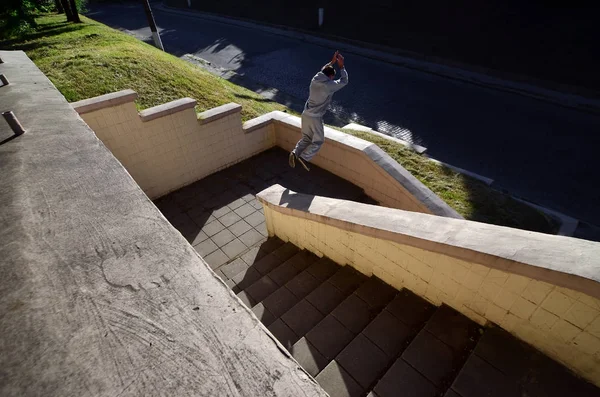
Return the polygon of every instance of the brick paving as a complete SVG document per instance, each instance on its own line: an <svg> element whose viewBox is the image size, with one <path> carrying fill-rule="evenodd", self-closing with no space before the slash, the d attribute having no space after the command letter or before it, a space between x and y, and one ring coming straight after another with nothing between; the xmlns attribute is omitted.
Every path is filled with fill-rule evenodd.
<svg viewBox="0 0 600 397"><path fill-rule="evenodd" d="M292 169L288 166L287 152L278 148L274 148L214 174L156 200L155 204L214 270L226 281L230 280L255 262L257 250L266 240L267 234L263 209L255 195L273 184L279 184L297 192L375 204L360 188L333 174L313 165L309 173L299 167ZM258 271L264 274L280 263L280 258L274 257L268 262Z"/></svg>

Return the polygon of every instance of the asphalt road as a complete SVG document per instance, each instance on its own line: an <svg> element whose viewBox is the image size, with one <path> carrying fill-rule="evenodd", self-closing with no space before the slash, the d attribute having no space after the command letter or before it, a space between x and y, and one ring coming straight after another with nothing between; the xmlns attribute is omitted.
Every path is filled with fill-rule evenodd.
<svg viewBox="0 0 600 397"><path fill-rule="evenodd" d="M494 90L393 65L349 53L345 55L350 84L334 97L332 108L338 119L356 122L426 147L430 156L448 163L494 179L495 187L590 223L600 226L600 168L595 160L600 141L600 115L578 111L515 94ZM305 101L310 80L323 64L329 61L335 48L329 48L261 31L198 18L177 15L154 8L154 14L166 51L178 56L190 53L207 60L216 66L234 71L255 82L275 88L284 94L282 98L291 96ZM91 5L88 16L113 27L127 31L148 42L150 33L141 3L101 4Z"/></svg>

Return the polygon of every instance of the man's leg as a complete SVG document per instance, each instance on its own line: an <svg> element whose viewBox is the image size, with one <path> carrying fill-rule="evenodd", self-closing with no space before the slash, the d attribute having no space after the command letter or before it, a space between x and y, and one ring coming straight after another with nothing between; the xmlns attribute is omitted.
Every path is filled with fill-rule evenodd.
<svg viewBox="0 0 600 397"><path fill-rule="evenodd" d="M312 141L310 145L303 151L299 157L307 162L311 161L313 157L317 154L321 147L324 141L324 127L323 122L321 118L310 118L310 129L312 132ZM303 122L304 125L304 119Z"/></svg>
<svg viewBox="0 0 600 397"><path fill-rule="evenodd" d="M302 137L297 143L295 147L292 151L289 158L289 162L291 167L295 167L295 158L300 157L305 150L313 141L313 133L311 128L311 117L306 116L302 115L301 122Z"/></svg>

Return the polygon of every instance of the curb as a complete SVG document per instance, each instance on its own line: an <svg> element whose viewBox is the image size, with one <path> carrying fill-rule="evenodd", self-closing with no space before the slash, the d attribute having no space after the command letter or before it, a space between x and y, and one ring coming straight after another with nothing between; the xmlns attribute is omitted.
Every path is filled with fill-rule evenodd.
<svg viewBox="0 0 600 397"><path fill-rule="evenodd" d="M297 29L281 26L265 25L260 23L243 20L232 17L225 17L194 10L183 10L161 4L153 7L161 11L192 18L199 18L263 31L315 44L334 48L373 59L382 61L415 70L472 84L500 91L508 92L532 98L557 105L590 113L600 114L600 100L584 97L580 95L565 93L525 83L521 83L505 79L493 77L482 73L469 71L428 61L419 60L382 51L363 47L348 42L348 40L340 41L319 37ZM359 43L364 46L369 43Z"/></svg>
<svg viewBox="0 0 600 397"><path fill-rule="evenodd" d="M519 198L511 196L516 200L532 207L544 213L549 216L559 220L561 224L558 231L557 231L556 235L571 237L574 235L580 221L559 212L549 209Z"/></svg>
<svg viewBox="0 0 600 397"><path fill-rule="evenodd" d="M427 150L427 148L419 145L413 144L404 140L388 135L378 132L369 127L364 126L356 123L351 123L342 127L342 130L347 129L369 133L390 141L398 143L407 147L411 149L417 153L423 155Z"/></svg>

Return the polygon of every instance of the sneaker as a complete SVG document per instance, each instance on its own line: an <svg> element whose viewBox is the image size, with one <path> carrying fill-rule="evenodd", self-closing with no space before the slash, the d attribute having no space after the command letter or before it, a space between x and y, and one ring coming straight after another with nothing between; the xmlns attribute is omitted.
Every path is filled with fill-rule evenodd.
<svg viewBox="0 0 600 397"><path fill-rule="evenodd" d="M292 151L289 156L289 165L291 168L295 168L295 159L296 157L294 153Z"/></svg>
<svg viewBox="0 0 600 397"><path fill-rule="evenodd" d="M310 171L310 169L303 159L301 157L297 157L297 159L304 168L306 171Z"/></svg>

